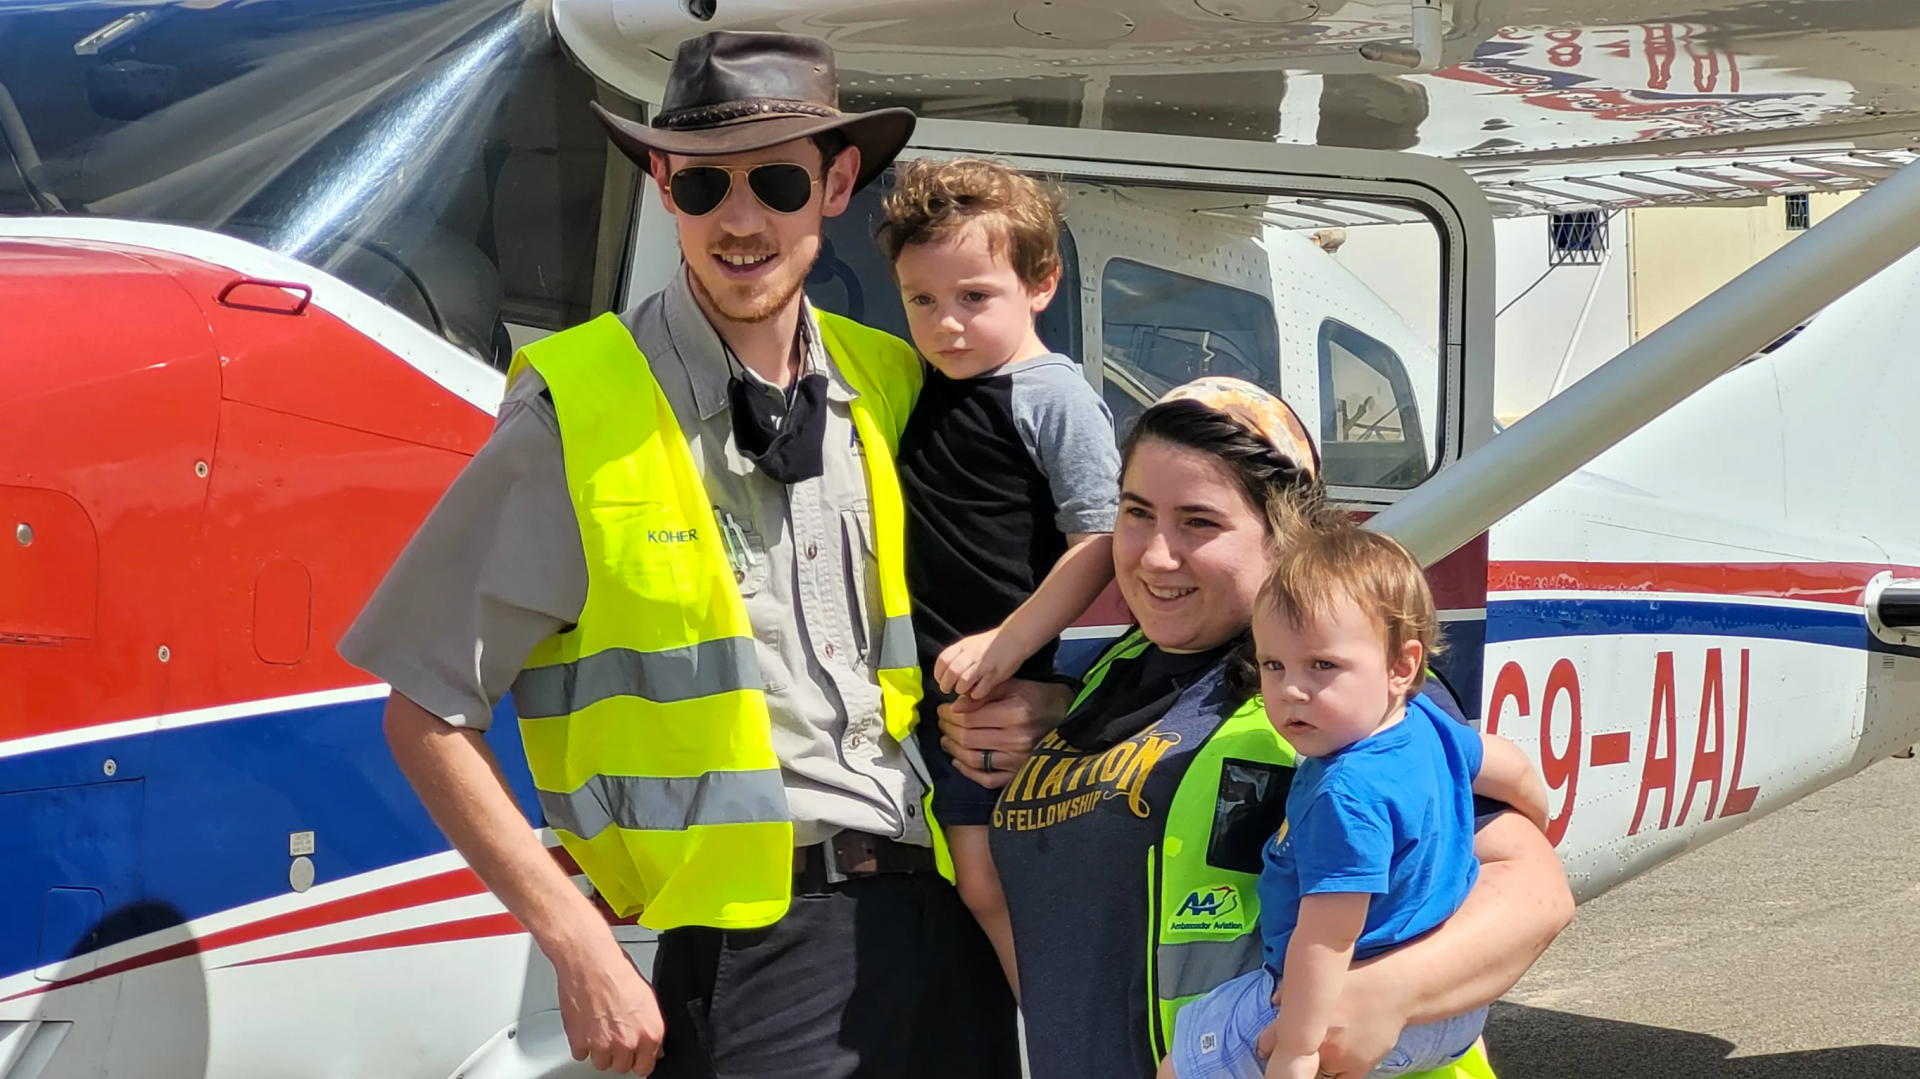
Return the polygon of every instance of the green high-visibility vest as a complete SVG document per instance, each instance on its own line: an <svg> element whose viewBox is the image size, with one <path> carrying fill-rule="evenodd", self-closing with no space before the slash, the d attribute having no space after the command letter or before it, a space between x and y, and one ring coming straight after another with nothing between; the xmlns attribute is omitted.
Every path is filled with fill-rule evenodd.
<svg viewBox="0 0 1920 1079"><path fill-rule="evenodd" d="M527 760L548 823L612 909L661 930L688 925L751 929L778 921L790 905L794 836L757 663L753 631L691 448L644 355L618 317L608 314L525 347L515 359L509 380L528 365L541 373L555 404L569 490L580 527L588 577L586 602L577 624L537 645L512 688ZM904 341L824 312L818 314L823 344L857 395L850 412L864 449L884 620L876 662L888 735L904 741L915 724L921 686L905 576L903 503L893 457L921 380L918 357ZM952 877L944 842L929 813L940 870Z"/></svg>
<svg viewBox="0 0 1920 1079"><path fill-rule="evenodd" d="M1257 968L1264 961L1259 925L1258 873L1227 869L1208 861L1209 846L1215 833L1224 777L1234 761L1292 767L1298 758L1266 718L1263 700L1256 695L1221 722L1186 767L1168 810L1162 839L1148 854L1149 893L1153 896L1146 969L1153 1005L1148 1009L1149 1037L1155 1056L1163 1059L1172 1043L1179 1011L1187 1004L1234 977ZM1103 681L1114 661L1141 655L1150 644L1137 628L1107 650L1086 675L1082 699ZM1489 1063L1477 1047L1451 1066L1407 1079L1495 1079ZM1229 894L1237 901L1212 905L1222 914L1194 908L1191 897Z"/></svg>

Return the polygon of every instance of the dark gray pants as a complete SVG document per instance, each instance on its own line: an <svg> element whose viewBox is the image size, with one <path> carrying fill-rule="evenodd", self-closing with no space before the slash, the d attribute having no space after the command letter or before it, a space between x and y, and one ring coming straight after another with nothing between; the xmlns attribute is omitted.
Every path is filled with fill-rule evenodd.
<svg viewBox="0 0 1920 1079"><path fill-rule="evenodd" d="M950 884L931 872L854 878L809 895L798 895L784 920L762 930L730 931L693 927L669 931L659 941L653 982L666 1022L665 1054L652 1074L659 1079L898 1079L1018 1079L1020 1072L1014 1002L991 946Z"/></svg>

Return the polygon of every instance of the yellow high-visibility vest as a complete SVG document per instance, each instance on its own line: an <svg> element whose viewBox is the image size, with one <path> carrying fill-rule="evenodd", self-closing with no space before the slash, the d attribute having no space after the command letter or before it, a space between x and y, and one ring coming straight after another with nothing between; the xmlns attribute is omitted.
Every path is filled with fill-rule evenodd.
<svg viewBox="0 0 1920 1079"><path fill-rule="evenodd" d="M1145 942L1146 991L1149 996L1147 1040L1156 1058L1163 1058L1174 1039L1180 1012L1201 996L1238 975L1258 968L1264 959L1259 926L1258 873L1213 864L1213 839L1219 823L1226 765L1253 763L1292 768L1297 762L1296 752L1277 734L1265 713L1263 700L1256 695L1219 722L1192 757L1168 807L1164 835L1148 855L1149 883L1157 898ZM1100 685L1114 662L1140 656L1150 644L1137 628L1112 645L1088 671L1077 705ZM1495 1079L1490 1063L1477 1046L1452 1064L1426 1072L1408 1074L1404 1079ZM1238 902L1233 918L1196 917L1182 911L1184 897L1229 885Z"/></svg>
<svg viewBox="0 0 1920 1079"><path fill-rule="evenodd" d="M556 409L569 491L579 523L588 572L587 600L576 625L538 645L512 688L527 760L548 823L612 909L658 930L690 925L749 929L777 922L789 906L793 869L793 834L757 661L753 631L691 448L645 357L617 316L609 314L521 349L508 378L530 365L545 379ZM903 558L905 513L893 456L921 381L918 357L904 341L845 319L818 313L823 344L857 395L850 412L864 451L884 619L876 661L888 735L904 741L915 724L921 687ZM940 869L951 878L951 861L929 811Z"/></svg>

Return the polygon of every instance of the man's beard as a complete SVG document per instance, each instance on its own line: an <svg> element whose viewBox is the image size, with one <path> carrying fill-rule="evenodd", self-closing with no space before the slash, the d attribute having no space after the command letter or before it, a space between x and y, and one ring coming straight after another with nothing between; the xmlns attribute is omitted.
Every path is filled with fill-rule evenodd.
<svg viewBox="0 0 1920 1079"><path fill-rule="evenodd" d="M778 315L802 291L813 260L809 260L806 265L784 282L769 280L762 291L746 299L743 304L737 304L715 295L699 273L690 271L688 277L707 307L730 321L747 324L763 322Z"/></svg>

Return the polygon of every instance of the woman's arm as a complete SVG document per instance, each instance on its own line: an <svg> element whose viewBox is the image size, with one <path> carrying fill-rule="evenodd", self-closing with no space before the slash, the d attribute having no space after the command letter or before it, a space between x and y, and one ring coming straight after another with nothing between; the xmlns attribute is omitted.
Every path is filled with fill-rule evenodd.
<svg viewBox="0 0 1920 1079"><path fill-rule="evenodd" d="M1573 901L1562 866L1541 832L1522 816L1507 811L1479 830L1474 850L1481 863L1478 880L1460 909L1434 932L1414 942L1352 968L1322 1049L1322 1070L1338 1075L1363 1076L1392 1048L1404 1026L1436 1022L1491 1003L1511 988L1573 918Z"/></svg>
<svg viewBox="0 0 1920 1079"><path fill-rule="evenodd" d="M1439 1021L1493 1003L1516 983L1574 917L1574 902L1562 865L1543 835L1521 816L1504 812L1477 832L1474 850L1481 864L1478 880L1460 910L1429 936L1372 961L1374 969L1364 992L1397 981L1407 998L1406 1024L1423 1024Z"/></svg>

